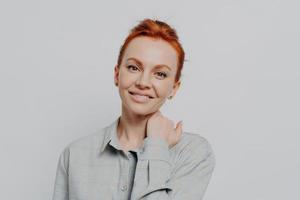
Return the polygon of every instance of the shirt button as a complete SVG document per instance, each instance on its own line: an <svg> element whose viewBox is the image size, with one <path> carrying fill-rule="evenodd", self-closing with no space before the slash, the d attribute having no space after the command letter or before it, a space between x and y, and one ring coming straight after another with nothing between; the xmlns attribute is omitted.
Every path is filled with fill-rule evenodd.
<svg viewBox="0 0 300 200"><path fill-rule="evenodd" d="M121 188L122 191L126 191L127 189L127 185L123 185Z"/></svg>

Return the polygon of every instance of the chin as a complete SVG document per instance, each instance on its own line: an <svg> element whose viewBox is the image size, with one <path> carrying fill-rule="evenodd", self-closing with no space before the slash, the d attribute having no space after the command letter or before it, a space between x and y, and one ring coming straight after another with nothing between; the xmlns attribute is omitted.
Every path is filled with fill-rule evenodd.
<svg viewBox="0 0 300 200"><path fill-rule="evenodd" d="M139 115L144 116L149 114L153 112L153 109L149 108L148 106L142 105L134 105L130 103L129 105L124 105L126 112L128 112L135 115Z"/></svg>
<svg viewBox="0 0 300 200"><path fill-rule="evenodd" d="M142 116L147 115L151 113L152 113L152 111L148 109L143 108L139 108L135 107L136 108L130 108L129 111L136 115L144 115Z"/></svg>

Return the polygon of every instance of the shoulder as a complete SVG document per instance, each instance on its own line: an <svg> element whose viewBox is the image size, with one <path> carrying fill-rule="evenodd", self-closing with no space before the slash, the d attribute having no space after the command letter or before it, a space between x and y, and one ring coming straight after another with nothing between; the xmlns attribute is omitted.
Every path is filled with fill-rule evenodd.
<svg viewBox="0 0 300 200"><path fill-rule="evenodd" d="M175 145L177 151L183 151L181 150L190 151L195 151L200 150L204 152L204 153L208 153L213 150L212 149L211 145L207 139L199 134L188 132L183 132L181 138L181 139L176 146Z"/></svg>
<svg viewBox="0 0 300 200"><path fill-rule="evenodd" d="M92 151L96 153L97 150L100 149L101 146L104 140L107 127L104 127L99 130L91 133L89 133L89 134L75 139L67 144L64 148L62 154L70 154L71 152L75 153L76 152Z"/></svg>
<svg viewBox="0 0 300 200"><path fill-rule="evenodd" d="M188 132L183 132L182 135L181 140L174 146L172 150L173 150L175 158L175 160L179 161L188 162L200 162L205 160L209 158L210 159L212 164L214 165L215 161L215 155L212 147L209 141L204 137L199 134Z"/></svg>
<svg viewBox="0 0 300 200"><path fill-rule="evenodd" d="M177 147L173 150L175 151L174 155L172 175L175 181L179 177L186 177L190 181L196 184L194 186L200 188L205 189L208 183L216 164L215 157L211 146L207 139L199 134L192 133L188 132L183 132L180 142L173 147Z"/></svg>
<svg viewBox="0 0 300 200"><path fill-rule="evenodd" d="M104 139L105 138L106 128L103 128L99 130L89 134L76 139L69 143L69 147L74 148L84 148L93 149L99 147L99 146Z"/></svg>

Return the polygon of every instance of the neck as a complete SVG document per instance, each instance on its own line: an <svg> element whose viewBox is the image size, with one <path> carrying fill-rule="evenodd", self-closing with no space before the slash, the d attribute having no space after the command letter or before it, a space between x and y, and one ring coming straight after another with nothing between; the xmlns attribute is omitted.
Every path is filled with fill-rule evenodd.
<svg viewBox="0 0 300 200"><path fill-rule="evenodd" d="M117 127L117 133L119 141L120 144L122 149L126 151L133 149L139 148L143 143L144 138L146 137L147 124L148 118L149 120L150 115L138 115L131 112L124 112L124 109L122 109L122 114L121 114L119 123Z"/></svg>

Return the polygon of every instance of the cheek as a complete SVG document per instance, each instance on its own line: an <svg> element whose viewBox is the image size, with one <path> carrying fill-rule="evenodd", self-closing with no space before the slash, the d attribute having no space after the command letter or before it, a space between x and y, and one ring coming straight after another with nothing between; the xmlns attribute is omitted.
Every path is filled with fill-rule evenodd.
<svg viewBox="0 0 300 200"><path fill-rule="evenodd" d="M131 86L135 81L135 77L134 76L130 76L126 75L128 76L124 75L121 75L119 79L120 87L123 88L127 88Z"/></svg>
<svg viewBox="0 0 300 200"><path fill-rule="evenodd" d="M158 84L154 84L154 86L156 89L158 96L162 98L168 97L168 96L172 90L172 85L168 83L156 83Z"/></svg>

